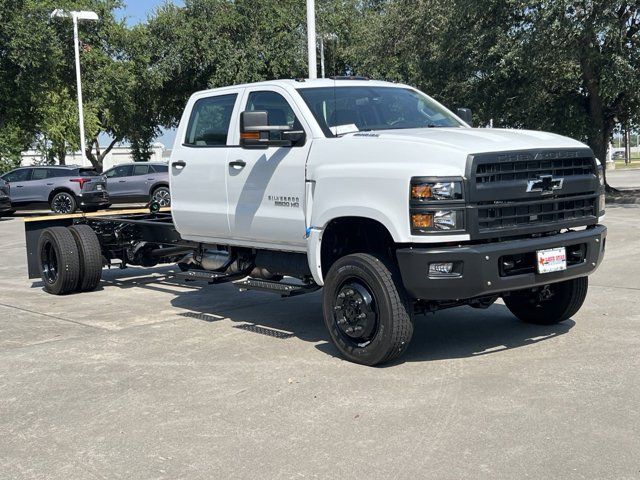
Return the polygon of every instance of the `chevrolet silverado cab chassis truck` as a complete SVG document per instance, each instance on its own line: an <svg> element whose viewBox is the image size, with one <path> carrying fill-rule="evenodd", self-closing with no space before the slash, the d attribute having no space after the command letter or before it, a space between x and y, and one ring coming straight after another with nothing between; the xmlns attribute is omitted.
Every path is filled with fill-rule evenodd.
<svg viewBox="0 0 640 480"><path fill-rule="evenodd" d="M316 80L278 80L196 92L188 102L178 128L170 163L171 212L50 217L26 224L30 277L41 276L47 293L60 294L94 289L99 284L102 268L117 260L121 266L177 263L182 277L214 283L232 282L241 289L257 289L292 296L323 288L323 315L331 339L344 358L370 366L387 362L403 354L412 338L414 314L463 305L485 309L500 297L515 316L528 323L550 324L566 320L578 311L587 295L587 276L597 268L604 255L606 228L599 223L604 214L602 166L586 145L562 136L535 131L470 128L469 110L459 109L457 115L411 86L361 79L336 78Z"/></svg>

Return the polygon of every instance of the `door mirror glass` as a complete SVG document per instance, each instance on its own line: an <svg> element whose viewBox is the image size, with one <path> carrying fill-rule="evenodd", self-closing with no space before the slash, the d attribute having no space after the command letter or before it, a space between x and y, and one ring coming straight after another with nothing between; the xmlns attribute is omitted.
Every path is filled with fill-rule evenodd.
<svg viewBox="0 0 640 480"><path fill-rule="evenodd" d="M267 148L270 146L289 147L304 140L305 134L304 130L294 131L289 125L269 125L269 115L267 111L246 111L240 113L240 143L241 147L251 149Z"/></svg>

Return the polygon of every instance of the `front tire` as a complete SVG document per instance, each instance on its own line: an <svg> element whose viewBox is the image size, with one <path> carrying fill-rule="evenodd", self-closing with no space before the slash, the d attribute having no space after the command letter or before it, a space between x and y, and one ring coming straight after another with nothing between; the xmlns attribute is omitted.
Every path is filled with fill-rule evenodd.
<svg viewBox="0 0 640 480"><path fill-rule="evenodd" d="M323 292L323 306L324 320L332 340L342 355L349 361L371 366L390 361L400 356L408 348L413 332L413 327L408 300L397 268L392 264L369 254L358 253L342 257L333 264L327 275Z"/></svg>
<svg viewBox="0 0 640 480"><path fill-rule="evenodd" d="M77 203L76 199L74 195L68 192L59 192L53 196L50 202L50 209L54 212L60 214L70 214L75 212L77 208Z"/></svg>
<svg viewBox="0 0 640 480"><path fill-rule="evenodd" d="M587 294L588 286L588 277L582 277L549 285L542 288L524 290L513 292L509 295L504 297L505 304L516 317L525 322L541 325L552 325L567 320L577 313L583 304Z"/></svg>
<svg viewBox="0 0 640 480"><path fill-rule="evenodd" d="M38 260L41 271L41 277L44 284L44 291L56 295L62 295L76 290L80 276L80 260L76 243L70 231L64 227L51 227L43 230L38 243Z"/></svg>

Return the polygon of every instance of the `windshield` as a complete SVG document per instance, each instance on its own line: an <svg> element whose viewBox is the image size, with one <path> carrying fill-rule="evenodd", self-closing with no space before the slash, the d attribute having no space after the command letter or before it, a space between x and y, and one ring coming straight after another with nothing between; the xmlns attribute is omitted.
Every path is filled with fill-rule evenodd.
<svg viewBox="0 0 640 480"><path fill-rule="evenodd" d="M299 89L298 91L310 109L327 137L332 137L359 131L443 127L460 127L464 125L448 111L423 94L409 88L354 86L352 87L328 87Z"/></svg>

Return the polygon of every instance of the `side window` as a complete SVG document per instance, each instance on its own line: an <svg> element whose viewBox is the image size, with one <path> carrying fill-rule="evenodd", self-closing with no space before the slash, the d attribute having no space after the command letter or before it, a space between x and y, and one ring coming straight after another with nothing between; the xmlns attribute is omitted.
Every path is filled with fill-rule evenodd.
<svg viewBox="0 0 640 480"><path fill-rule="evenodd" d="M36 168L35 170L34 168L32 175L31 180L42 180L48 178L48 177L47 173L48 169L42 168Z"/></svg>
<svg viewBox="0 0 640 480"><path fill-rule="evenodd" d="M267 111L269 124L271 126L286 126L293 127L295 131L303 129L296 117L290 105L282 95L276 92L270 91L257 91L250 92L245 111Z"/></svg>
<svg viewBox="0 0 640 480"><path fill-rule="evenodd" d="M75 170L59 169L50 168L48 169L47 170L47 178L66 177L71 176L75 176L76 172ZM35 171L34 174L35 176Z"/></svg>
<svg viewBox="0 0 640 480"><path fill-rule="evenodd" d="M9 173L3 177L8 182L21 182L29 180L30 173L30 169L20 169Z"/></svg>
<svg viewBox="0 0 640 480"><path fill-rule="evenodd" d="M121 165L116 167L115 167L105 173L106 178L124 177L130 175L131 167L130 165Z"/></svg>
<svg viewBox="0 0 640 480"><path fill-rule="evenodd" d="M133 168L133 176L145 175L148 174L149 170L149 166L147 165L134 165Z"/></svg>
<svg viewBox="0 0 640 480"><path fill-rule="evenodd" d="M237 94L230 94L200 99L195 102L188 124L185 145L192 146L221 146L226 145L231 117L237 96Z"/></svg>
<svg viewBox="0 0 640 480"><path fill-rule="evenodd" d="M166 165L150 165L150 170L151 170L156 173L168 173L168 166Z"/></svg>

